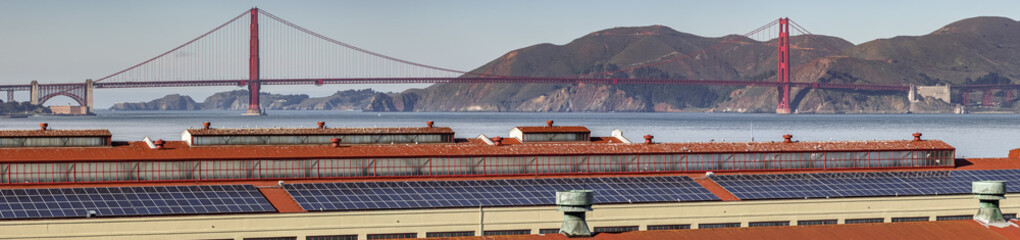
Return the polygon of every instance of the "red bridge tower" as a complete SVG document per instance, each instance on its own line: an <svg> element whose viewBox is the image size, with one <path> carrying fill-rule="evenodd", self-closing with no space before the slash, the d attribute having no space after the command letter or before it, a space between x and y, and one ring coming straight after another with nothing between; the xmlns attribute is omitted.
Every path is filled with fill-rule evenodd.
<svg viewBox="0 0 1020 240"><path fill-rule="evenodd" d="M790 45L789 40L789 18L779 18L779 25L778 50L778 64L777 79L781 84L778 88L778 105L776 111L777 114L791 114L790 99L790 74L789 69L790 65L789 58L789 49Z"/></svg>
<svg viewBox="0 0 1020 240"><path fill-rule="evenodd" d="M259 104L260 74L259 65L260 61L259 56L259 41L258 34L259 30L258 23L258 8L252 8L250 12L251 23L250 26L250 48L249 71L249 76L248 85L250 97L248 111L243 115L264 115Z"/></svg>

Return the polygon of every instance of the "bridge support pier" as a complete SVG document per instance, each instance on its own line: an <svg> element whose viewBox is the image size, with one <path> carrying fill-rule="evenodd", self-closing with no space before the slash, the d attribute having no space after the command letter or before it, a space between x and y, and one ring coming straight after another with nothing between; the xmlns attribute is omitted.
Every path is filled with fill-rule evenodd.
<svg viewBox="0 0 1020 240"><path fill-rule="evenodd" d="M40 90L38 82L36 80L32 80L34 81L31 81L30 94L30 103L34 105L36 105L40 104Z"/></svg>
<svg viewBox="0 0 1020 240"><path fill-rule="evenodd" d="M94 84L92 79L86 79L85 84L85 88L86 110L87 114L93 114L94 107L93 100L93 96Z"/></svg>
<svg viewBox="0 0 1020 240"><path fill-rule="evenodd" d="M993 90L991 89L987 89L983 91L983 94L982 105L986 107L990 107L994 106L994 99Z"/></svg>
<svg viewBox="0 0 1020 240"><path fill-rule="evenodd" d="M8 90L7 93L7 102L15 102L14 95L14 91L12 90Z"/></svg>

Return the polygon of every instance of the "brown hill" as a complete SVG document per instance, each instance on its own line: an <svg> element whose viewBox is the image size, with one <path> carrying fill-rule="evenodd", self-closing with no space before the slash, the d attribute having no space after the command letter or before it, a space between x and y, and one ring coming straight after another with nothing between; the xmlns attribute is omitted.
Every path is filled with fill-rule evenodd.
<svg viewBox="0 0 1020 240"><path fill-rule="evenodd" d="M875 40L856 46L842 39L824 36L795 36L791 38L792 81L800 82L827 82L931 85L946 83L994 82L1001 83L1020 77L1020 28L1020 24L1010 19L995 17L977 17L952 23L928 35ZM565 77L625 69L687 54L692 56L674 62L614 74L614 78L718 79L756 81L775 81L776 56L775 41L760 42L740 36L709 38L678 32L663 26L650 26L607 29L589 34L564 45L540 44L512 51L480 67L472 72L499 75ZM776 89L756 88L652 85L545 84L438 84L424 89L411 89L397 96L406 107L397 107L389 111L706 111L773 112L776 104ZM897 92L794 89L793 107L799 112L833 113L854 112L907 112L910 106L905 93ZM952 104L933 104L944 107L932 111L951 111ZM698 52L724 42L730 43L708 51Z"/></svg>
<svg viewBox="0 0 1020 240"><path fill-rule="evenodd" d="M592 33L564 45L540 44L512 51L472 72L498 75L567 77L629 68L660 60L674 58L729 42L721 48L653 67L617 73L611 77L626 78L737 79L751 81L762 81L775 75L775 42L760 42L741 36L727 36L719 38L707 38L679 32L663 26L616 28ZM414 95L419 101L414 104L413 111L702 111L728 99L735 87L649 85L552 84L438 84L428 88L405 91L402 95ZM849 42L835 38L818 36L810 40L805 37L794 37L790 42L795 46L791 58L796 65L834 52L820 49L825 45L843 47L852 46Z"/></svg>

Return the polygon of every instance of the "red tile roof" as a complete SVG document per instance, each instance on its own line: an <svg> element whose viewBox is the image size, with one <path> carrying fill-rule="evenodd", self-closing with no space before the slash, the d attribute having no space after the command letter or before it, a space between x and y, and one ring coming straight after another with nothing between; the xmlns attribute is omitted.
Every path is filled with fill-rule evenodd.
<svg viewBox="0 0 1020 240"><path fill-rule="evenodd" d="M71 130L55 130L49 129L47 130L0 130L0 137L111 137L112 135L110 131L105 129Z"/></svg>
<svg viewBox="0 0 1020 240"><path fill-rule="evenodd" d="M523 133L590 133L589 129L583 126L519 126L515 129L519 129Z"/></svg>
<svg viewBox="0 0 1020 240"><path fill-rule="evenodd" d="M490 146L477 138L450 144L391 144L369 145L346 145L336 148L326 145L275 146L269 145L217 146L190 147L182 141L167 141L163 150L150 149L144 142L131 142L127 145L104 148L67 147L47 148L0 148L0 156L4 156L0 161L77 161L104 160L205 160L228 159L296 159L350 157L399 157L418 156L431 157L454 156L572 155L587 154L657 154L680 153L774 152L860 151L865 150L879 151L898 150L954 150L952 146L938 140L912 141L823 142L797 142L793 143L771 142L709 143L678 143L634 144L591 142L569 142L514 144L516 141L504 141L504 146Z"/></svg>
<svg viewBox="0 0 1020 240"><path fill-rule="evenodd" d="M884 223L825 225L799 226L730 228L645 231L640 231L620 233L607 233L597 234L593 237L582 239L601 240L638 240L689 239L693 240L710 239L757 239L761 240L812 239L822 240L827 239L965 239L1013 239L1020 232L1020 228L1013 226L1005 228L986 227L972 220L951 221ZM559 234L546 234L542 235L521 235L499 236L432 238L438 240L562 240L572 239Z"/></svg>
<svg viewBox="0 0 1020 240"><path fill-rule="evenodd" d="M306 212L293 198L284 188L277 186L258 186L258 189L263 195L274 207L278 212L283 213Z"/></svg>
<svg viewBox="0 0 1020 240"><path fill-rule="evenodd" d="M230 136L253 135L331 135L354 134L454 134L454 131L448 127L400 127L398 128L260 128L246 129L242 128L222 129L187 129L186 131L195 136Z"/></svg>
<svg viewBox="0 0 1020 240"><path fill-rule="evenodd" d="M694 181L713 194L719 198L723 201L739 201L740 199L711 179L701 176L703 177L696 177L692 178Z"/></svg>

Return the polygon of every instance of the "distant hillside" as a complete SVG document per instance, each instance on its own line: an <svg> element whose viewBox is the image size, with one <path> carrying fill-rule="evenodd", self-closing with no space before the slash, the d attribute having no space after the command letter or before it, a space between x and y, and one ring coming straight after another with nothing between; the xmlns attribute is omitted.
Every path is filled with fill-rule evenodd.
<svg viewBox="0 0 1020 240"><path fill-rule="evenodd" d="M159 99L147 102L131 103L117 102L109 109L118 110L197 110L201 109L201 105L197 104L191 97L177 94L171 94Z"/></svg>
<svg viewBox="0 0 1020 240"><path fill-rule="evenodd" d="M28 102L4 102L0 101L0 116L4 116L24 114L29 114L50 113L49 108L39 105L33 105Z"/></svg>
<svg viewBox="0 0 1020 240"><path fill-rule="evenodd" d="M329 97L311 98L307 95L302 94L296 95L286 95L266 93L261 93L260 98L261 106L268 110L360 110L366 107L377 94L387 95L382 93L378 93L370 89L354 90L339 91ZM140 103L117 103L109 109L116 110L244 110L248 108L248 100L249 94L247 90L237 90L217 93L207 98L201 103L197 103L188 96L182 96L175 93L153 101Z"/></svg>
<svg viewBox="0 0 1020 240"><path fill-rule="evenodd" d="M867 83L932 85L948 83L957 84L981 81L1007 83L1020 76L1020 24L1010 19L994 17L981 17L958 21L924 36L874 40L857 46L839 38L824 36L795 36L791 38L792 81L799 82ZM591 33L564 45L540 44L512 51L472 71L486 74L542 77L564 77L625 69L651 62L697 52L726 41L734 43L678 61L618 74L613 78L731 79L751 81L775 81L776 62L775 41L759 42L740 36L707 38L679 32L663 26L615 28ZM411 89L391 98L402 100L403 107L372 109L378 111L707 111L730 112L773 112L777 104L775 88L759 88L647 85L553 84L437 84L424 89ZM814 90L793 89L793 106L799 113L900 113L909 111L910 105L904 93L873 91ZM926 112L951 112L954 105L923 102ZM386 106L385 102L393 99L377 98L380 102L369 105Z"/></svg>

